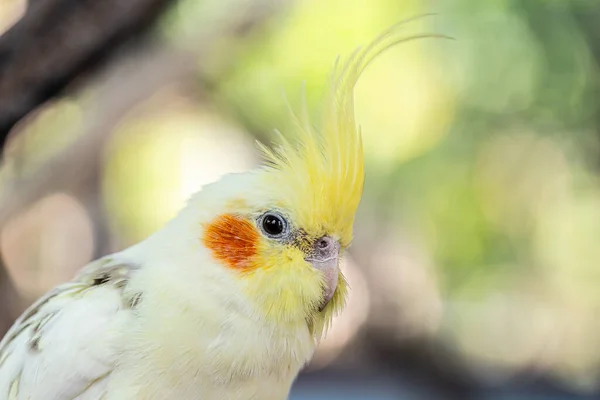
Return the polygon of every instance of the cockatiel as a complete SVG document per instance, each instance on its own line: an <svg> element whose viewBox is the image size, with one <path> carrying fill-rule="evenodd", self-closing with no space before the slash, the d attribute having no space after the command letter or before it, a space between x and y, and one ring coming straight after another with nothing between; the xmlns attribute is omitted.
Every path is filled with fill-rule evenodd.
<svg viewBox="0 0 600 400"><path fill-rule="evenodd" d="M362 194L364 175L361 135L354 122L353 89L364 68L382 51L403 39L394 38L392 29L334 69L321 130L315 131L305 116L296 119L298 132L294 141L280 137L281 144L271 148L259 144L265 159L263 166L245 173L228 175L198 192L181 212L162 229L139 244L86 265L75 279L55 288L26 310L0 342L0 399L63 400L199 399L264 400L285 399L298 372L311 360L315 347L334 315L342 309L348 287L339 268L341 253L351 244L354 216Z"/></svg>

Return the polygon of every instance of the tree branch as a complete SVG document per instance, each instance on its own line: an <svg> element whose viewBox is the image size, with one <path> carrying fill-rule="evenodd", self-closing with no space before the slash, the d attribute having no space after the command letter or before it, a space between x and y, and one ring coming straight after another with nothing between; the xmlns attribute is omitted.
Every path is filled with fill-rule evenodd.
<svg viewBox="0 0 600 400"><path fill-rule="evenodd" d="M59 94L78 77L90 71L109 58L118 46L137 36L151 26L167 5L175 0L105 0L101 1L89 0L35 0L30 2L28 9L22 19L0 37L0 149L4 148L4 143L12 127L32 110L51 98Z"/></svg>

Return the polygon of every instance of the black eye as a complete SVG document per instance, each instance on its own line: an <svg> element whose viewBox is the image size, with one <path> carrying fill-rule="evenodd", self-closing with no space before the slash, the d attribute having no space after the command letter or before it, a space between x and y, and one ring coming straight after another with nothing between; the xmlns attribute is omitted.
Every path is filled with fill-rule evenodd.
<svg viewBox="0 0 600 400"><path fill-rule="evenodd" d="M287 229L287 224L285 220L281 215L274 213L267 213L262 217L261 226L264 233L271 237L275 238L279 238L283 236Z"/></svg>

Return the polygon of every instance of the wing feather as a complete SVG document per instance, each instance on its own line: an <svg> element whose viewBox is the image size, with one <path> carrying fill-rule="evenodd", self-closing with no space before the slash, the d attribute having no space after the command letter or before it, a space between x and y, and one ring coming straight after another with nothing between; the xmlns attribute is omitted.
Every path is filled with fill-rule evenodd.
<svg viewBox="0 0 600 400"><path fill-rule="evenodd" d="M132 309L139 300L139 293L133 296L124 290L131 275L138 266L105 258L92 263L85 267L76 279L57 287L42 297L25 311L0 342L0 398L39 400L50 400L97 399L101 398L116 361L119 350L117 336L119 325L132 318Z"/></svg>

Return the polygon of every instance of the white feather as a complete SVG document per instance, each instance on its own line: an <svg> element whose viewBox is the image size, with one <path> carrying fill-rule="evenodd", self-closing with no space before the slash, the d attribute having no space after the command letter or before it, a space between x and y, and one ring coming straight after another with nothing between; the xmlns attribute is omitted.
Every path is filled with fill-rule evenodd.
<svg viewBox="0 0 600 400"><path fill-rule="evenodd" d="M0 344L0 399L57 400L193 399L212 400L285 399L298 372L312 357L316 344L305 323L285 325L267 322L243 292L244 281L214 260L207 249L201 245L202 222L210 220L222 209L226 199L238 198L253 184L251 175L232 175L223 180L216 189L205 188L201 198L193 200L189 207L163 229L139 244L85 267L79 277L44 296L19 319ZM33 347L31 340L37 336L40 340ZM41 320L43 326L35 333L35 327ZM109 282L101 283L101 279L107 277Z"/></svg>
<svg viewBox="0 0 600 400"><path fill-rule="evenodd" d="M98 266L107 263L97 262L85 268L80 280L62 285L40 299L28 309L9 331L0 343L0 398L57 400L77 398L91 388L97 391L105 386L117 359L116 342L121 325L131 318L131 311L123 303L119 289L111 285L92 286L86 280L85 272L98 270Z"/></svg>

